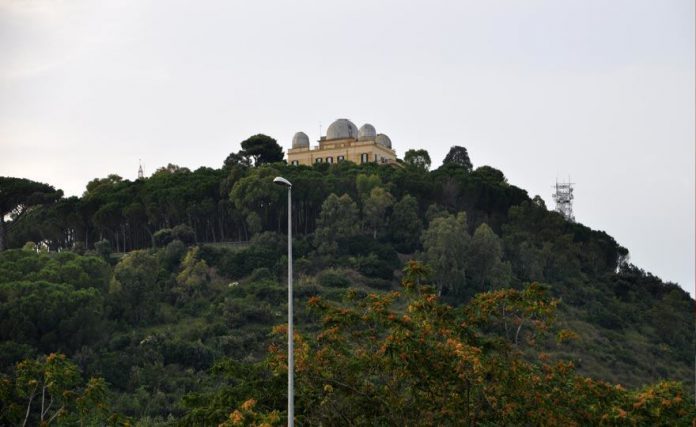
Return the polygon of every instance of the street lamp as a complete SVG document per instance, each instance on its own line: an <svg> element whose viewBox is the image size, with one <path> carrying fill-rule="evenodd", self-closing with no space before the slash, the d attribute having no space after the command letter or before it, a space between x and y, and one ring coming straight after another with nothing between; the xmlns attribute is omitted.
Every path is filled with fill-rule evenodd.
<svg viewBox="0 0 696 427"><path fill-rule="evenodd" d="M294 426L294 372L293 327L293 311L292 272L292 247L291 194L292 184L286 179L282 177L276 177L273 181L275 184L287 187L288 193L288 393L287 400L288 426Z"/></svg>

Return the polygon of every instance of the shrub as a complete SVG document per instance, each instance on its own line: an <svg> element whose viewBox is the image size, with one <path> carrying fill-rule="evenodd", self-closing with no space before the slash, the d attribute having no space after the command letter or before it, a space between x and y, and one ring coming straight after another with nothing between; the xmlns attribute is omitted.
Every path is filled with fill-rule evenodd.
<svg viewBox="0 0 696 427"><path fill-rule="evenodd" d="M185 245L182 241L177 239L170 242L162 252L160 256L163 264L171 270L180 263L187 250Z"/></svg>
<svg viewBox="0 0 696 427"><path fill-rule="evenodd" d="M112 252L112 248L111 244L109 240L104 239L99 241L94 244L94 248L97 255L101 257L108 262L110 259Z"/></svg>
<svg viewBox="0 0 696 427"><path fill-rule="evenodd" d="M393 278L393 268L386 262L379 258L375 254L371 254L366 257L358 257L355 262L357 268L360 273L369 278L379 278L389 280Z"/></svg>
<svg viewBox="0 0 696 427"><path fill-rule="evenodd" d="M323 271L317 275L317 280L319 284L325 287L342 288L348 287L351 283L343 270L332 269L328 269Z"/></svg>
<svg viewBox="0 0 696 427"><path fill-rule="evenodd" d="M378 278L366 278L364 282L365 285L375 289L383 290L387 290L391 289L392 285L392 283L388 280L386 280Z"/></svg>
<svg viewBox="0 0 696 427"><path fill-rule="evenodd" d="M156 247L163 247L170 243L173 239L172 229L167 228L163 228L165 229L161 229L154 233L153 237Z"/></svg>
<svg viewBox="0 0 696 427"><path fill-rule="evenodd" d="M270 269L265 267L263 267L254 269L249 277L249 281L254 282L274 279L274 276Z"/></svg>
<svg viewBox="0 0 696 427"><path fill-rule="evenodd" d="M188 245L193 244L196 240L195 232L191 227L185 224L180 224L175 226L171 231L172 238L180 240L184 243Z"/></svg>

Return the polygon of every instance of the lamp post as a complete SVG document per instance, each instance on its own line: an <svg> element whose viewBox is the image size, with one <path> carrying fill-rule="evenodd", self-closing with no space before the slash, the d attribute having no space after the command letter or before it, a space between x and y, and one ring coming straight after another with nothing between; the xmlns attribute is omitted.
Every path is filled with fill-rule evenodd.
<svg viewBox="0 0 696 427"><path fill-rule="evenodd" d="M286 179L282 177L276 177L273 181L275 184L287 187L288 201L288 389L287 402L288 426L292 427L294 424L294 360L293 329L293 311L292 272L292 247L291 194L292 184Z"/></svg>

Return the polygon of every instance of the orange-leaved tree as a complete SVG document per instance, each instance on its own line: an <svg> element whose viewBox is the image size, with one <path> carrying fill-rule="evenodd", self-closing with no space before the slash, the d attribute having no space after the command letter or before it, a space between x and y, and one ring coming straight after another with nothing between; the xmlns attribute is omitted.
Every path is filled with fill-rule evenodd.
<svg viewBox="0 0 696 427"><path fill-rule="evenodd" d="M103 378L93 377L84 382L77 366L62 354L54 353L35 359L27 359L17 363L11 375L0 375L0 425L38 425L45 426L57 424L62 425L129 425L127 419L110 411L107 401L107 385Z"/></svg>

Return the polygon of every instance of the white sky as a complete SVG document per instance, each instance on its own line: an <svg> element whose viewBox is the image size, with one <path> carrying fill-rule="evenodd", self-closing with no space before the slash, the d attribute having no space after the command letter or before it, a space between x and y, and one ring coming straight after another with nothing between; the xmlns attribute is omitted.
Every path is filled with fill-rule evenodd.
<svg viewBox="0 0 696 427"><path fill-rule="evenodd" d="M239 150L239 142L256 132L274 136L286 149L295 131L303 130L314 140L336 118L347 117L359 126L367 121L389 136L400 157L409 148L427 148L437 167L452 144L466 146L475 166L487 164L503 170L510 182L544 198L552 208L551 185L570 176L576 184L575 214L579 222L608 232L631 251L631 262L694 293L694 162L695 156L694 1L688 0L369 1L213 1L197 2L129 0L117 1L0 1L0 175L24 177L49 183L71 195L80 195L89 179L115 173L133 180L141 158L147 174L169 162L192 168L203 166L220 167L228 153Z"/></svg>

